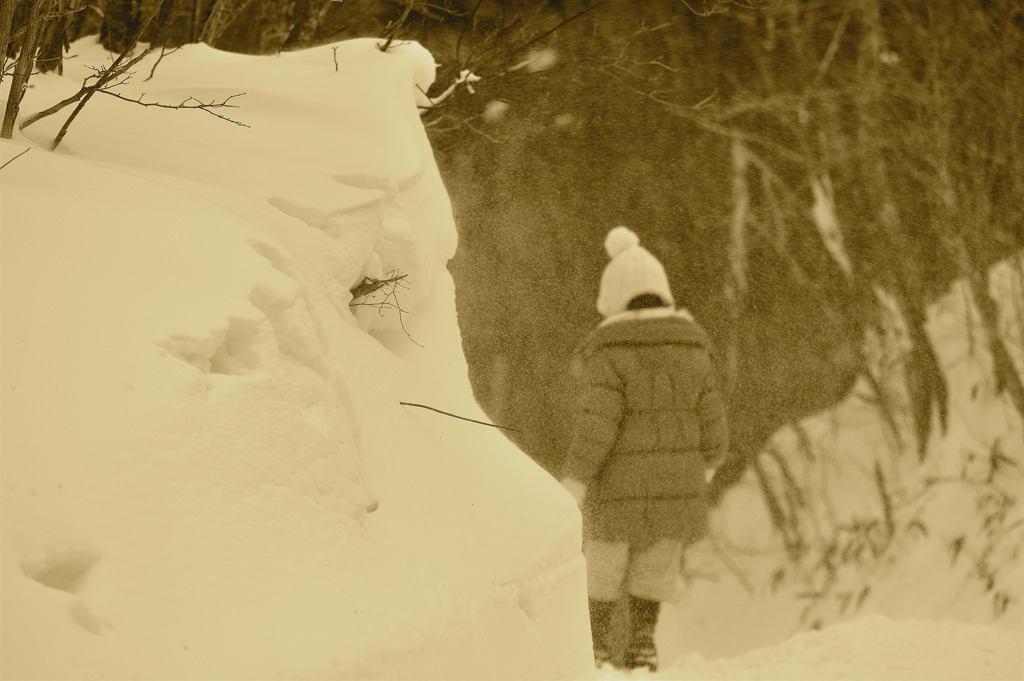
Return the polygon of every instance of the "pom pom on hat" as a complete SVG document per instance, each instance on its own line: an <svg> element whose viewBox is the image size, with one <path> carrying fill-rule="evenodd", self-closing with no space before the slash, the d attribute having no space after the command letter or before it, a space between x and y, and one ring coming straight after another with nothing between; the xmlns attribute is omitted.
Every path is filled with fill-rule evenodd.
<svg viewBox="0 0 1024 681"><path fill-rule="evenodd" d="M604 244L610 260L602 275L597 306L600 313L606 318L625 311L629 303L634 297L644 294L658 295L667 305L675 305L664 267L652 254L640 245L638 235L627 227L619 226L609 230Z"/></svg>
<svg viewBox="0 0 1024 681"><path fill-rule="evenodd" d="M629 248L635 247L639 245L639 238L636 233L624 226L618 226L609 231L605 241L605 248L609 256L613 258Z"/></svg>

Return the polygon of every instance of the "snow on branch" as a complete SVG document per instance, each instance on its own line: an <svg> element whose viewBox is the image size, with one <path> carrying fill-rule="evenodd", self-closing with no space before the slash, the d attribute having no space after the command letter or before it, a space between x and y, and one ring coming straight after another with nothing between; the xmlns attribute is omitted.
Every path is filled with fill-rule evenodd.
<svg viewBox="0 0 1024 681"><path fill-rule="evenodd" d="M436 97L430 97L423 93L431 104L428 106L420 106L422 115L437 107L447 99L455 92L459 85L465 84L466 88L470 94L476 94L472 84L481 80L482 78L468 69L463 69L458 76L450 86Z"/></svg>
<svg viewBox="0 0 1024 681"><path fill-rule="evenodd" d="M813 197L812 217L824 245L835 262L842 270L848 279L853 276L852 262L845 247L843 233L838 220L831 180L826 174L820 177L812 176L810 181Z"/></svg>

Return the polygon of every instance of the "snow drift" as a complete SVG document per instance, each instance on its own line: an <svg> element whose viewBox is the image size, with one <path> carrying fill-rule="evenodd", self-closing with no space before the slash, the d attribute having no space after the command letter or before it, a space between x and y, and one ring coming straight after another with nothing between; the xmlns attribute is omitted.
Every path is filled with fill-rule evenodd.
<svg viewBox="0 0 1024 681"><path fill-rule="evenodd" d="M1005 671L989 676L980 670L974 678L1020 678L1024 637L1024 529L1021 472L1024 467L1024 421L994 374L988 336L967 285L959 281L929 308L927 328L949 385L948 426L936 428L923 461L918 454L904 396L895 390L890 398L903 404L901 421L888 422L869 383L862 378L840 404L779 431L760 456L759 466L728 492L712 517L710 537L688 553L687 582L660 622L659 642L670 658L697 653L709 659L729 657L779 643L803 631L833 628L855 619L894 618L922 628L929 619L976 624L977 641L987 636L1001 645L964 650L965 659L975 662L1001 655ZM1024 287L1024 252L991 267L988 293L998 303L998 332L1019 374L1024 375L1024 324L1020 304ZM909 345L895 307L891 324L866 339L880 378L902 386L899 372ZM947 674L930 676L925 667L909 667L880 678L973 678L960 665L946 665ZM823 670L821 678L838 678Z"/></svg>
<svg viewBox="0 0 1024 681"><path fill-rule="evenodd" d="M2 674L4 678L575 678L591 666L578 511L557 483L492 429L401 404L417 403L484 420L470 392L446 264L457 244L450 207L415 107L434 77L433 59L415 43L382 52L369 39L274 57L241 57L194 44L162 60L151 82L123 85L123 95L168 103L236 97L235 125L202 113L148 109L99 95L85 108L56 154L45 151L63 117L45 119L1 147L3 161L31 148L2 172L2 367ZM37 75L22 110L31 113L75 92L88 70L110 60L97 44L77 43L63 76ZM404 275L401 283L353 301L349 290L362 281ZM139 65L138 81L152 67L152 58Z"/></svg>

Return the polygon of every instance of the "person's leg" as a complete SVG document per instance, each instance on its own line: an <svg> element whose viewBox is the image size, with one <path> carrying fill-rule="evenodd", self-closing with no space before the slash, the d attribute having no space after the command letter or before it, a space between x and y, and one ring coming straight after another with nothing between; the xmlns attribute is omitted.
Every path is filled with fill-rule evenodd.
<svg viewBox="0 0 1024 681"><path fill-rule="evenodd" d="M677 540L663 539L630 555L626 588L630 598L630 613L632 630L627 647L625 662L626 668L647 667L652 671L656 671L658 662L654 638L654 632L662 602L670 599L675 592L678 568L682 553L682 544Z"/></svg>
<svg viewBox="0 0 1024 681"><path fill-rule="evenodd" d="M621 592L629 556L629 546L623 542L614 543L589 540L584 545L584 555L586 559L591 626L595 660L597 667L610 660L611 655L608 638L614 604Z"/></svg>
<svg viewBox="0 0 1024 681"><path fill-rule="evenodd" d="M589 607L592 636L592 643L594 655L595 666L599 667L610 661L612 655L608 640L611 627L612 614L615 602L590 598Z"/></svg>
<svg viewBox="0 0 1024 681"><path fill-rule="evenodd" d="M652 672L657 671L658 667L658 657L654 637L655 628L660 610L660 602L631 596L629 604L630 612L631 632L627 645L623 666L628 669L646 667Z"/></svg>

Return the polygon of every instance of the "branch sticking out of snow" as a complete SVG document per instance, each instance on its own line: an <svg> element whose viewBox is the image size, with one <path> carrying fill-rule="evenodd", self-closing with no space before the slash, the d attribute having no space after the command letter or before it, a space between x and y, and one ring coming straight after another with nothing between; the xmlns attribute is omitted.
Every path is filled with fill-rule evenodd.
<svg viewBox="0 0 1024 681"><path fill-rule="evenodd" d="M0 170L6 167L25 154L30 151L31 147L25 149L21 152L7 161L0 165Z"/></svg>
<svg viewBox="0 0 1024 681"><path fill-rule="evenodd" d="M401 307L398 296L398 291L409 288L406 280L407 274L391 271L388 278L380 279L368 276L364 277L362 281L350 290L352 297L349 307L372 307L377 309L379 314L383 317L385 310L393 309L397 312L400 325L407 336L415 344L420 345L411 335L405 327L403 316L407 311ZM379 300L369 298L383 289L385 289L383 299Z"/></svg>

